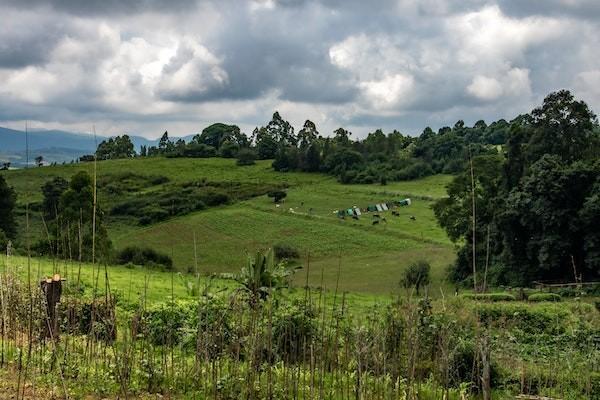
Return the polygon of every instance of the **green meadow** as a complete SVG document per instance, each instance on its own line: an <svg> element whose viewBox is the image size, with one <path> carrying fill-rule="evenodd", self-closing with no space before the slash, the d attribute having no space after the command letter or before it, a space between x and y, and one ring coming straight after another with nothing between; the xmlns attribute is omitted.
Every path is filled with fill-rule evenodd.
<svg viewBox="0 0 600 400"><path fill-rule="evenodd" d="M247 254L279 244L294 246L302 256L294 262L300 268L295 278L295 284L303 284L308 273L310 286L338 287L342 290L386 294L396 292L402 270L413 261L424 259L432 264L432 295L438 296L441 290L452 290L444 281L444 267L453 261L454 250L444 231L438 225L431 209L432 201L445 195L445 186L452 176L438 175L415 181L397 182L386 185L342 185L326 175L301 173L284 173L272 171L269 161L259 161L255 166L237 167L232 159L139 158L130 160L103 161L97 164L98 182L119 181L126 186L133 177L167 177L166 182L140 189L133 194L141 198L160 190L179 190L177 185L201 181L224 183L242 182L286 187L287 197L279 206L265 195L205 209L144 226L131 221L114 218L108 220L107 229L116 250L133 245L151 247L172 257L176 269L184 273L194 271L196 264L203 275L239 271ZM56 175L67 179L78 171L94 172L93 162L9 171L5 176L18 193L18 202L23 212L25 203L35 204L41 201L41 186ZM379 213L386 221L373 226L373 213L365 213L357 220L347 217L343 220L337 217L336 210L357 206L364 209L367 205L407 197L412 199L412 205L396 208L400 216L395 216L389 211ZM99 185L99 201L102 208L107 211L122 198ZM44 228L33 212L30 223L32 232ZM21 211L20 230L25 229L24 214Z"/></svg>

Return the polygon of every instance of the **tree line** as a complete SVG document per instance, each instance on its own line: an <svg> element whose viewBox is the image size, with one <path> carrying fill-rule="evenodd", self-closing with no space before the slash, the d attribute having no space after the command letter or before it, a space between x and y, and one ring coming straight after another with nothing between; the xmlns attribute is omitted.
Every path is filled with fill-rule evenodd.
<svg viewBox="0 0 600 400"><path fill-rule="evenodd" d="M573 282L600 280L600 131L597 118L584 102L576 100L569 91L563 90L548 95L541 106L515 120L511 125L502 151L492 154L471 154L470 160L448 186L448 197L436 202L434 211L438 221L458 247L457 261L450 270L450 278L484 290L486 285L527 285L536 280L553 280Z"/></svg>
<svg viewBox="0 0 600 400"><path fill-rule="evenodd" d="M292 125L276 111L266 126L256 127L250 136L242 132L238 126L218 123L209 126L186 143L183 139L173 141L165 131L157 146L142 146L137 154L129 137L125 135L103 141L98 147L96 154L98 160L138 157L164 156L169 157L214 157L237 158L239 165L252 164L255 159L273 159L273 169L283 172L290 171L321 172L336 176L341 183L371 183L414 179L438 173L458 173L464 166L468 150L475 154L490 154L498 152L495 147L504 143L513 121L500 120L488 125L483 121L478 121L471 127L466 127L464 121L459 121L452 127L442 127L436 133L428 126L417 138L395 131L385 134L380 128L368 134L366 138L353 140L351 132L343 128L336 129L331 136L323 137L314 122L307 119L297 134ZM92 156L87 156L83 161L93 160Z"/></svg>

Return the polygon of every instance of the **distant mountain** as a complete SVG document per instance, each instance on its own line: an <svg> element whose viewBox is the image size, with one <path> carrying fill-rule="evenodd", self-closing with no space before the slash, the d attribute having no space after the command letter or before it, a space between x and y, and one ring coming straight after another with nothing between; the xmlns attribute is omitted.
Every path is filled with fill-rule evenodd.
<svg viewBox="0 0 600 400"><path fill-rule="evenodd" d="M41 155L47 162L69 162L85 154L89 154L95 151L96 146L93 135L59 130L36 130L28 132L29 154L30 161ZM26 136L24 131L0 127L0 162L10 161L16 167L25 165L26 155ZM152 140L142 137L129 135L137 152L142 145L149 146L157 146L159 139ZM97 136L98 144L109 137ZM188 142L194 135L189 135L182 138ZM172 137L173 141L180 138Z"/></svg>

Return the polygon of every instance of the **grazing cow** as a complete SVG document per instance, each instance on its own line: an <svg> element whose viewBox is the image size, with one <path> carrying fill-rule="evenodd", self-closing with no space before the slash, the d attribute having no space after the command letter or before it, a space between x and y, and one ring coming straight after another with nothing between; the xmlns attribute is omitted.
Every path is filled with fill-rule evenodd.
<svg viewBox="0 0 600 400"><path fill-rule="evenodd" d="M372 225L376 225L379 224L379 220L374 220L373 222L372 220Z"/></svg>
<svg viewBox="0 0 600 400"><path fill-rule="evenodd" d="M357 220L359 220L358 216L354 215L353 214L352 219Z"/></svg>
<svg viewBox="0 0 600 400"><path fill-rule="evenodd" d="M392 211L392 215L397 216L399 216L399 213L396 211Z"/></svg>
<svg viewBox="0 0 600 400"><path fill-rule="evenodd" d="M380 218L380 215L378 214L373 214L373 216L371 217L376 218Z"/></svg>
<svg viewBox="0 0 600 400"><path fill-rule="evenodd" d="M411 215L410 218L410 220L415 221L416 219L416 217Z"/></svg>
<svg viewBox="0 0 600 400"><path fill-rule="evenodd" d="M385 217L383 217L382 220L384 222L387 224L387 221Z"/></svg>

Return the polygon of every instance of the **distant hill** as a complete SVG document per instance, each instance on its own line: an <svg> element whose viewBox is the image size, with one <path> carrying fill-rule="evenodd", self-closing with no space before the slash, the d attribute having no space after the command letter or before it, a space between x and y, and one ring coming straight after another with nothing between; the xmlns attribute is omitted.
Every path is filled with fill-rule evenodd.
<svg viewBox="0 0 600 400"><path fill-rule="evenodd" d="M96 146L93 136L88 134L56 130L35 130L29 132L29 157L31 161L37 156L42 156L46 161L59 163L66 162L76 159L85 154L94 153ZM25 165L26 155L26 137L23 131L0 127L0 162L10 161L16 167ZM137 152L142 145L153 146L158 144L158 139L152 140L139 136L130 136ZM98 144L109 137L97 136ZM192 134L182 138L187 141L191 140Z"/></svg>

